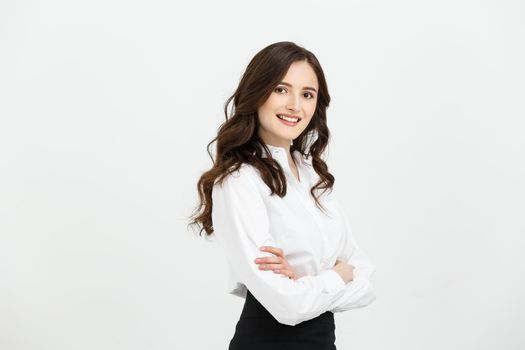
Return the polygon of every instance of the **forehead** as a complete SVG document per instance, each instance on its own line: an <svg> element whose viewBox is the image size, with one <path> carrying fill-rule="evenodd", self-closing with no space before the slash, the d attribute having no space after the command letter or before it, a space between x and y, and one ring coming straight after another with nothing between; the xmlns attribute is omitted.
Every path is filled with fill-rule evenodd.
<svg viewBox="0 0 525 350"><path fill-rule="evenodd" d="M302 88L306 86L311 86L318 90L318 80L316 75L309 63L302 61L292 63L282 81L288 82L297 88Z"/></svg>

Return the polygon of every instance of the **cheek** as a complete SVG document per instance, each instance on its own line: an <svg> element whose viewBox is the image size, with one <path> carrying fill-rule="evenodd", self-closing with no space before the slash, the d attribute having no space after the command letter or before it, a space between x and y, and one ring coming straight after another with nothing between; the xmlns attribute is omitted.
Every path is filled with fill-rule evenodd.
<svg viewBox="0 0 525 350"><path fill-rule="evenodd" d="M314 116L313 115L315 112L317 105L317 103L315 102L311 104L308 109L308 112L310 116Z"/></svg>
<svg viewBox="0 0 525 350"><path fill-rule="evenodd" d="M312 122L313 117L314 119L313 112L311 112L312 114L311 116L310 114L308 118L304 120L306 122L304 123L303 124L303 128L306 128L309 124L313 123Z"/></svg>
<svg viewBox="0 0 525 350"><path fill-rule="evenodd" d="M266 111L269 112L273 113L277 109L279 109L282 104L282 102L278 95L272 93L268 99L266 101L263 106Z"/></svg>
<svg viewBox="0 0 525 350"><path fill-rule="evenodd" d="M315 109L315 105L311 107L306 111L306 113L308 116L308 121L309 121L314 117Z"/></svg>
<svg viewBox="0 0 525 350"><path fill-rule="evenodd" d="M260 125L267 126L271 125L273 117L273 112L269 111L271 110L263 109L261 108L258 112L258 121Z"/></svg>
<svg viewBox="0 0 525 350"><path fill-rule="evenodd" d="M268 116L273 114L275 110L278 106L276 99L271 96L266 100L264 104L259 107L258 112L260 117L267 118Z"/></svg>

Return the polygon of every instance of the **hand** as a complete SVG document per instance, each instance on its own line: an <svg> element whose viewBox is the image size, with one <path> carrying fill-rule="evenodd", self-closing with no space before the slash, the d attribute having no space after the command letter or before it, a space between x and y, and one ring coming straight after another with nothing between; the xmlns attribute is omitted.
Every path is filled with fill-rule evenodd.
<svg viewBox="0 0 525 350"><path fill-rule="evenodd" d="M264 246L259 249L263 251L269 252L276 255L275 257L263 257L255 259L255 264L260 264L259 267L260 270L273 270L274 273L279 273L289 277L294 280L296 280L297 276L295 272L289 264L285 257L282 249L274 247L268 246Z"/></svg>
<svg viewBox="0 0 525 350"><path fill-rule="evenodd" d="M350 283L353 279L353 271L355 267L342 261L338 260L336 260L335 266L331 268L336 271L342 278L345 282L346 283Z"/></svg>

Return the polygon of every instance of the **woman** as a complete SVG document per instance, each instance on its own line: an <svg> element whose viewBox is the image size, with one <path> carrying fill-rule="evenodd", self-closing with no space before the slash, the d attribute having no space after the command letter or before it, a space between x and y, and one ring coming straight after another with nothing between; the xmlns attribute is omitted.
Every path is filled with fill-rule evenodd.
<svg viewBox="0 0 525 350"><path fill-rule="evenodd" d="M225 107L226 122L221 125L217 136L207 147L217 140L216 155L213 167L198 180L198 189L201 202L191 224L201 226L208 236L214 233L228 260L230 283L227 288L230 293L245 299L244 307L229 346L229 350L248 349L335 349L335 326L333 313L366 306L376 298L369 278L376 268L356 245L345 214L341 211L332 190L335 180L321 156L329 140L326 112L330 99L323 71L316 57L309 51L291 42L279 42L268 46L254 56L242 77L236 91L227 101ZM229 117L227 109L232 99L234 109Z"/></svg>

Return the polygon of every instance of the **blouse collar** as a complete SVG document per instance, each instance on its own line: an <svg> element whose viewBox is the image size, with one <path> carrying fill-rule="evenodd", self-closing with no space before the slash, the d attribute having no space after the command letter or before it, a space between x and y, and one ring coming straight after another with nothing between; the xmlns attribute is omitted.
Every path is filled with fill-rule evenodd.
<svg viewBox="0 0 525 350"><path fill-rule="evenodd" d="M287 150L283 147L270 145L265 143L271 153L273 158L277 159L284 167L289 168L289 166L287 154ZM301 167L306 164L304 158L299 150L292 150L292 157L296 160L296 164ZM263 156L266 156L266 152L263 147Z"/></svg>
<svg viewBox="0 0 525 350"><path fill-rule="evenodd" d="M309 172L307 169L308 164L299 150L293 150L292 155L296 161L296 162L301 180L299 184L296 179L291 183L296 183L301 186L307 188L310 180ZM280 164L289 175L287 176L294 176L291 171L287 155L287 150L283 147L276 146L270 145L265 143L271 153L271 156L280 163ZM263 147L263 157L267 156L266 155L266 151Z"/></svg>
<svg viewBox="0 0 525 350"><path fill-rule="evenodd" d="M287 159L287 151L284 147L276 146L265 143L265 144L268 148L272 154L272 156L277 158L281 157L281 160L283 157ZM300 153L297 149L292 152L292 156L295 155L300 155ZM265 154L265 150L263 148L263 154ZM302 157L295 157L295 159L300 158Z"/></svg>

